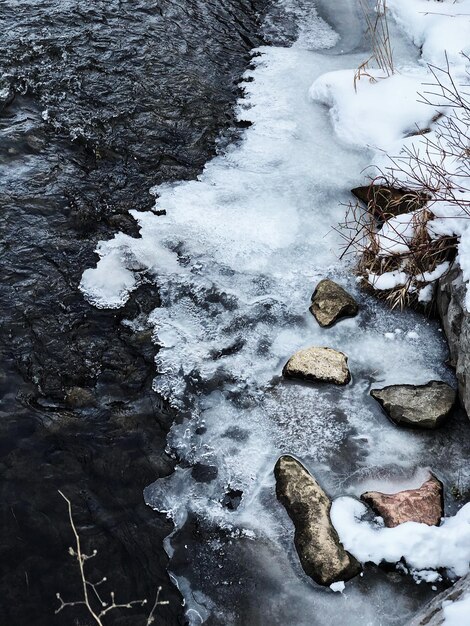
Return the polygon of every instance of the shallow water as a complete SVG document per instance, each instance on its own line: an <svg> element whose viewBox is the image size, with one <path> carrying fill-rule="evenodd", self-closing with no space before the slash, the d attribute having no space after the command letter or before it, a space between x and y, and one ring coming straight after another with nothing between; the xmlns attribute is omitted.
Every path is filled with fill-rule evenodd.
<svg viewBox="0 0 470 626"><path fill-rule="evenodd" d="M187 615L192 624L267 624L325 625L340 620L349 625L402 625L435 591L400 574L367 567L363 576L349 582L343 595L316 587L302 572L292 544L293 526L275 497L273 467L280 453L290 453L301 459L333 498L387 485L394 488L418 482L424 468L430 467L448 487L469 482L458 461L465 457L466 417L456 412L444 430L428 433L401 430L390 424L368 394L371 385L424 382L435 378L453 382L453 373L446 367L447 348L437 323L412 312L393 312L358 290L350 264L339 259L342 240L334 228L342 219L350 188L358 184L371 154L343 144L333 134L327 110L308 99L308 87L325 71L358 67L368 53L361 22L353 1L341 0L334 15L326 2L307 12L302 2L279 3L265 21L265 33L275 44L258 50L245 76L244 95L237 107L238 121L252 123L239 141L233 143L207 164L197 181L156 186L156 212L132 213L140 225L140 239L121 234L99 246L100 263L82 277L82 290L98 308L124 304L142 281L151 278L159 288L162 306L150 316L159 350L154 388L181 415L169 433L168 447L178 464L173 475L155 482L145 490L145 499L155 510L168 513L176 527L167 543L171 569L187 602ZM348 354L353 381L344 389L282 381L282 366L295 350L310 345L328 345ZM316 280L330 276L354 292L361 305L361 314L330 329L320 329L307 309ZM397 62L416 63L416 52L404 39L396 39ZM293 19L297 39L292 46L282 36L283 11L290 31ZM447 513L457 505L448 494Z"/></svg>
<svg viewBox="0 0 470 626"><path fill-rule="evenodd" d="M58 493L59 488L72 499L76 521L86 549L98 549L98 557L88 563L94 581L106 575L121 599L152 598L159 583L169 604L158 609L158 623L175 625L183 621L180 596L166 573L167 558L162 543L172 525L145 506L141 490L157 477L171 473L174 462L163 451L172 415L152 391L155 351L146 317L160 302L153 284L145 283L121 311L98 310L86 303L78 287L83 269L96 264L95 243L119 230L136 234L135 223L126 209L149 209L154 201L148 189L157 182L194 178L214 152L222 134L237 135L232 108L238 94L238 79L249 61L249 50L263 42L257 31L265 0L102 0L86 3L76 0L3 0L0 4L0 212L2 276L0 287L0 352L2 361L0 418L1 532L0 543L0 623L4 626L89 624L78 606L55 616L57 591L70 601L79 597L80 583L76 566L67 551L73 539L65 505ZM140 625L149 608L140 607L119 616L119 624Z"/></svg>

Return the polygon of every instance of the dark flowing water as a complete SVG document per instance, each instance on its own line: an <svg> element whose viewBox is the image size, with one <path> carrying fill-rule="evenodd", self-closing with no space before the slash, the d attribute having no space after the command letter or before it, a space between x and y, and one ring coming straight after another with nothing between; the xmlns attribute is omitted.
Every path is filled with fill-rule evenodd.
<svg viewBox="0 0 470 626"><path fill-rule="evenodd" d="M249 61L249 50L260 43L257 22L268 0L110 0L85 3L74 0L1 0L0 7L0 195L2 239L2 261L0 346L2 351L0 445L2 535L0 539L1 625L12 626L90 623L78 607L55 615L57 591L68 601L79 598L79 580L75 563L66 553L73 540L64 503L57 492L60 488L73 502L76 522L87 547L98 549L98 556L88 564L93 581L107 575L120 600L152 598L159 583L169 604L158 611L158 624L183 623L181 597L168 578L162 540L170 531L170 524L143 504L142 489L152 481L173 471L173 461L163 452L172 417L151 391L155 351L148 326L140 321L158 304L158 293L150 283L142 286L127 306L118 312L98 311L85 302L77 288L83 269L95 264L94 244L118 230L136 234L135 223L126 210L151 208L153 201L147 190L156 183L194 177L214 152L219 133L235 125L231 108L238 94L237 80ZM143 608L115 617L115 624L143 624Z"/></svg>

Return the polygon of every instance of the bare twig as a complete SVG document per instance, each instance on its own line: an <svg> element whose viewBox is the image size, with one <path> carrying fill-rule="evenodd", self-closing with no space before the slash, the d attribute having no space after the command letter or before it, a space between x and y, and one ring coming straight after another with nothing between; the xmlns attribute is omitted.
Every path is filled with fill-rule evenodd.
<svg viewBox="0 0 470 626"><path fill-rule="evenodd" d="M60 491L58 492L67 503L70 526L71 526L75 540L75 548L69 547L69 554L77 560L79 567L81 584L83 599L72 601L64 601L58 592L56 596L60 602L60 606L56 609L55 614L60 613L65 607L84 606L94 621L99 626L104 626L103 618L113 610L124 609L130 609L137 605L143 606L147 604L147 600L135 600L123 603L116 603L114 590L110 592L110 599L106 602L99 592L98 587L107 581L106 577L95 583L88 581L85 570L85 562L97 555L96 549L89 556L82 551L81 541L73 518L71 501ZM146 625L147 626L155 622L155 612L158 606L167 605L168 601L159 600L162 587L158 587L154 604L147 618Z"/></svg>

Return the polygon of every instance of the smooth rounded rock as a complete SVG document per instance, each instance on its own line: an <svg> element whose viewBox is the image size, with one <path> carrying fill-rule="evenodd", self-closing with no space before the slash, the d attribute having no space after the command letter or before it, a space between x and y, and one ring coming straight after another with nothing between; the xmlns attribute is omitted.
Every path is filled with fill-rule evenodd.
<svg viewBox="0 0 470 626"><path fill-rule="evenodd" d="M375 513L382 517L386 527L394 527L410 521L438 526L443 515L443 494L442 483L434 476L430 474L428 479L419 488L401 491L393 494L387 494L379 492L367 492L361 495L361 499L373 509Z"/></svg>
<svg viewBox="0 0 470 626"><path fill-rule="evenodd" d="M320 585L328 586L335 582L348 580L360 573L361 567L357 560L345 550L330 519L331 502L321 487L301 463L289 455L279 457L274 470L276 481L276 493L279 500L284 506L295 527L294 543L305 573Z"/></svg>
<svg viewBox="0 0 470 626"><path fill-rule="evenodd" d="M333 383L339 385L344 385L348 383L351 377L347 363L347 357L343 353L333 349L325 347L310 347L297 352L292 356L284 367L283 372L284 377L295 378L315 382L324 382Z"/></svg>
<svg viewBox="0 0 470 626"><path fill-rule="evenodd" d="M327 327L331 326L339 320L345 317L349 317L357 315L358 311L358 306L353 297L338 284L328 279L324 279L319 282L312 296L312 302L310 308L311 312L322 327Z"/></svg>
<svg viewBox="0 0 470 626"><path fill-rule="evenodd" d="M370 393L381 405L385 412L394 423L401 425L405 425L418 428L433 429L441 425L450 413L456 401L456 392L452 387L441 381L431 381L424 385L394 385L378 389L373 389Z"/></svg>

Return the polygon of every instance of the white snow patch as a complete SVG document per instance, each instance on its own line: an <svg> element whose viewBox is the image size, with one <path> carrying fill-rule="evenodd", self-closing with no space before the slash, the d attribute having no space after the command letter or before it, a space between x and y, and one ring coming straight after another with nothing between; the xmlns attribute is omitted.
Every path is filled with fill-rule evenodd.
<svg viewBox="0 0 470 626"><path fill-rule="evenodd" d="M406 284L409 279L409 275L404 272L395 271L391 271L380 274L368 273L368 281L374 289L381 290L387 290L395 288Z"/></svg>
<svg viewBox="0 0 470 626"><path fill-rule="evenodd" d="M372 79L365 77L354 83L355 70L346 70L324 74L315 81L310 90L311 98L330 107L330 113L334 128L341 139L354 144L385 150L395 145L403 136L411 131L428 126L436 111L418 99L418 93L422 88L422 83L429 78L424 68L414 68L401 71L389 77L379 70L369 70Z"/></svg>
<svg viewBox="0 0 470 626"><path fill-rule="evenodd" d="M368 509L362 502L350 497L341 497L332 502L331 519L345 548L362 563L372 562L376 564L383 562L396 563L405 558L406 563L414 572L417 577L422 570L424 580L428 579L428 570L447 569L450 576L462 576L470 571L470 503L462 507L454 517L444 518L440 527L412 522L407 522L392 528L385 528L380 517L373 523L362 520Z"/></svg>
<svg viewBox="0 0 470 626"><path fill-rule="evenodd" d="M470 624L470 593L467 593L460 599L456 601L447 601L443 602L443 606L444 626L465 626L466 624Z"/></svg>

